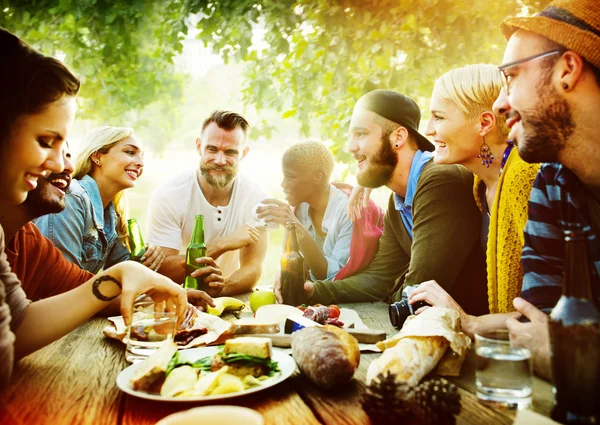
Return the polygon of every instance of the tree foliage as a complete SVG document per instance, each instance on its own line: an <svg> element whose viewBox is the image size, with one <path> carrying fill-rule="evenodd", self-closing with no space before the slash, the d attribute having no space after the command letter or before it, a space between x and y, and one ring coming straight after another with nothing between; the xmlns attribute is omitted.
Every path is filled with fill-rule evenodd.
<svg viewBox="0 0 600 425"><path fill-rule="evenodd" d="M183 76L175 73L172 61L173 57L182 50L181 40L187 31L185 3L181 1L107 0L78 1L74 0L0 0L0 26L13 32L44 53L63 59L83 81L79 99L80 109L79 116L114 125L126 124L140 126L158 114L163 118L157 132L166 131L176 123L177 116L174 112L182 94Z"/></svg>
<svg viewBox="0 0 600 425"><path fill-rule="evenodd" d="M65 55L65 60L84 80L81 97L85 116L106 119L120 117L133 111L142 111L152 104L150 119L170 117L181 97L182 77L174 72L173 57L182 50L181 40L188 33L187 18L194 14L197 18L198 38L227 61L245 62L244 103L259 109L275 108L286 118L293 118L301 122L303 134L317 133L334 141L334 149L341 160L348 121L354 102L364 93L376 88L394 88L414 98L425 108L435 79L449 69L471 63L499 63L505 44L499 30L499 23L507 16L543 8L550 0L164 0L160 1L128 0L0 0L0 23L46 53ZM267 137L271 128L266 120L261 127Z"/></svg>
<svg viewBox="0 0 600 425"><path fill-rule="evenodd" d="M245 102L261 108L271 107L282 111L283 117L296 117L302 124L302 131L307 134L312 130L334 141L337 156L341 158L349 118L354 102L363 94L376 88L389 88L401 91L417 100L422 107L426 107L434 81L446 70L471 63L500 63L505 45L498 26L506 16L515 15L525 7L540 9L550 1L538 0L529 1L513 0L496 1L482 0L220 0L216 1L198 1L196 5L202 17L198 24L201 39L226 59L246 62L246 83L243 93ZM264 48L259 48L251 42L257 28L264 31Z"/></svg>

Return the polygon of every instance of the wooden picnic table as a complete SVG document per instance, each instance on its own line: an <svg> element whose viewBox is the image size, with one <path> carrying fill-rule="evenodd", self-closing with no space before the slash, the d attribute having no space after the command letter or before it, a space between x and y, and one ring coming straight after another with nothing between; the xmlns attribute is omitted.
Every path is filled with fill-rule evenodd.
<svg viewBox="0 0 600 425"><path fill-rule="evenodd" d="M321 424L336 425L343 424L362 425L371 423L360 404L367 369L371 361L381 355L377 353L362 353L360 365L351 384L336 390L323 390L308 381L298 372L284 382L259 392L214 403L185 402L181 403L151 401L137 398L121 392L116 385L116 377L128 364L125 359L125 348L122 343L104 338L101 331L109 322L104 318L94 317L66 336L17 363L10 386L0 394L0 424L7 425L43 424L149 425L174 412L205 404L235 404L252 408L263 414L266 425ZM475 396L475 356L471 351L464 362L460 377L450 379L460 388L462 410L457 419L457 424L513 424L515 411L489 407L479 403ZM340 306L354 309L369 328L386 330L388 337L398 332L389 322L386 303L357 303ZM532 410L549 417L552 398L551 385L535 377Z"/></svg>

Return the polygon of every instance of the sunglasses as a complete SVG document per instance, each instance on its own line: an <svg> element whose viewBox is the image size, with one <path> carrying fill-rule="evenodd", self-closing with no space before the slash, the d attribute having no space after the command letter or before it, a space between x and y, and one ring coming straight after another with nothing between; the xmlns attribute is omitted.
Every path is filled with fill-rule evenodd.
<svg viewBox="0 0 600 425"><path fill-rule="evenodd" d="M561 54L565 51L562 49L558 49L547 52L545 52L532 56L516 61L505 64L498 67L502 77L503 87L507 95L511 94L510 93L510 89L511 77L507 75L506 70L530 61L547 57L557 54Z"/></svg>

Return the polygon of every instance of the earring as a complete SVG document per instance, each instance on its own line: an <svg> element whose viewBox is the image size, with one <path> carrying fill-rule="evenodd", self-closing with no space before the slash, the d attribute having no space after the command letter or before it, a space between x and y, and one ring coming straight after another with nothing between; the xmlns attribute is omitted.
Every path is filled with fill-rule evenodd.
<svg viewBox="0 0 600 425"><path fill-rule="evenodd" d="M485 143L485 138L483 138L482 144L480 148L480 154L476 157L481 159L482 166L483 165L484 165L489 168L493 161L494 157L489 146Z"/></svg>
<svg viewBox="0 0 600 425"><path fill-rule="evenodd" d="M567 90L569 87L570 86L566 83L562 83L564 84L562 85L564 90Z"/></svg>
<svg viewBox="0 0 600 425"><path fill-rule="evenodd" d="M96 160L95 162L99 167L101 165L101 161L100 160Z"/></svg>
<svg viewBox="0 0 600 425"><path fill-rule="evenodd" d="M399 148L399 144L395 144L395 147L398 148Z"/></svg>

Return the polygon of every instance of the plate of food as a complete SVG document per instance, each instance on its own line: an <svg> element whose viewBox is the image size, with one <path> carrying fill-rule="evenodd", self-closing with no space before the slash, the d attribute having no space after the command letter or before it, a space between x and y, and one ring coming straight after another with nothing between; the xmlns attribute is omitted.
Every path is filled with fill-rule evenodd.
<svg viewBox="0 0 600 425"><path fill-rule="evenodd" d="M146 399L177 402L208 401L235 397L260 391L280 383L292 375L296 368L294 360L282 350L274 349L270 339L255 337L242 337L229 340L222 346L201 347L178 351L175 343L170 342L165 344L151 356L142 362L131 365L119 373L116 381L119 388L127 394Z"/></svg>

